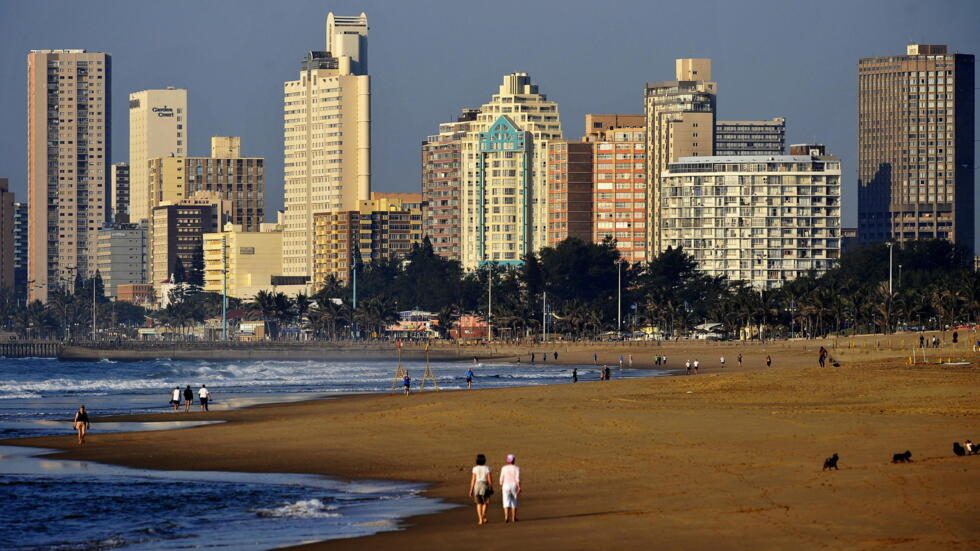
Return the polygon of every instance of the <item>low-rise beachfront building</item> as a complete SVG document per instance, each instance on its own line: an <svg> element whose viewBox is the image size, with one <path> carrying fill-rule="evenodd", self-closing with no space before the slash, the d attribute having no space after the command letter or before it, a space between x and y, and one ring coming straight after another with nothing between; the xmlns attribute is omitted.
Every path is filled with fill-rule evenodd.
<svg viewBox="0 0 980 551"><path fill-rule="evenodd" d="M273 277L282 274L282 226L275 223L262 223L258 232L244 232L242 225L226 224L221 232L208 233L203 236L203 249L205 270L204 277L204 291L221 294L227 291L227 296L245 300L250 299L261 290L269 292L277 291L273 285Z"/></svg>
<svg viewBox="0 0 980 551"><path fill-rule="evenodd" d="M681 247L696 259L700 269L712 275L749 283L756 289L772 289L809 272L820 274L831 268L839 260L841 244L841 164L837 157L825 155L822 148L814 147L809 155L702 157L687 157L670 164L662 176L660 233L665 247Z"/></svg>

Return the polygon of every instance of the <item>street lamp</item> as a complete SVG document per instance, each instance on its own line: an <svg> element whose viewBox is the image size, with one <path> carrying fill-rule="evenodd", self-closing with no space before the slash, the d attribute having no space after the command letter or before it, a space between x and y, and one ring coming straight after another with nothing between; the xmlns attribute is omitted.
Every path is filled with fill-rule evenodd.
<svg viewBox="0 0 980 551"><path fill-rule="evenodd" d="M893 250L894 242L887 242L886 244L889 250L889 294L892 294L893 290Z"/></svg>
<svg viewBox="0 0 980 551"><path fill-rule="evenodd" d="M620 258L617 262L617 332L621 335L622 331L621 326L621 306L622 302L621 297L622 286L621 269L623 261Z"/></svg>

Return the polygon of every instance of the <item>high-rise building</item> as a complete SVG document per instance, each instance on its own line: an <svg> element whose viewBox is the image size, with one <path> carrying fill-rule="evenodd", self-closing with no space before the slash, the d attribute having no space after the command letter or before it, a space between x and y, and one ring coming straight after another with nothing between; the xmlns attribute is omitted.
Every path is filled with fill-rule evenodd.
<svg viewBox="0 0 980 551"><path fill-rule="evenodd" d="M240 152L240 137L216 136L211 138L211 157L172 156L150 159L148 163L148 205L154 207L166 202L175 203L198 192L212 192L231 202L231 220L233 224L242 225L246 231L257 231L264 218L264 198L265 184L264 157L243 157Z"/></svg>
<svg viewBox="0 0 980 551"><path fill-rule="evenodd" d="M461 260L460 232L461 228L462 144L472 122L476 120L479 109L464 109L456 121L439 124L439 134L429 136L422 144L422 193L426 208L424 216L424 233L430 240L434 253L451 260Z"/></svg>
<svg viewBox="0 0 980 551"><path fill-rule="evenodd" d="M367 72L367 17L363 13L357 17L342 17L329 13L327 19L327 52L312 51L303 59L299 79L284 83L284 201L283 274L289 276L313 276L314 213L357 209L359 201L369 199L371 171L371 123L370 78Z"/></svg>
<svg viewBox="0 0 980 551"><path fill-rule="evenodd" d="M130 206L128 211L131 222L136 223L147 220L154 205L150 200L148 163L151 159L173 156L184 156L188 154L188 127L187 90L169 87L165 89L145 90L129 94L129 122Z"/></svg>
<svg viewBox="0 0 980 551"><path fill-rule="evenodd" d="M563 139L558 105L540 92L527 73L512 73L504 76L502 84L489 102L482 106L476 120L472 123L463 143L463 167L461 245L463 267L471 269L488 262L518 265L526 254L537 251L547 245L548 213L547 201L548 189L548 143Z"/></svg>
<svg viewBox="0 0 980 551"><path fill-rule="evenodd" d="M203 242L204 234L217 232L228 219L227 214L231 207L228 201L222 199L215 193L198 193L194 197L186 198L175 204L168 202L153 208L151 239L150 278L158 299L162 300L161 286L172 279L174 283L186 283L198 276L203 280L205 268Z"/></svg>
<svg viewBox="0 0 980 551"><path fill-rule="evenodd" d="M553 247L568 238L576 238L588 243L592 241L593 199L593 144L580 141L554 140L548 144L548 189L547 206L548 210L547 235L547 245Z"/></svg>
<svg viewBox="0 0 980 551"><path fill-rule="evenodd" d="M925 239L944 239L974 250L975 118L975 59L973 55L948 53L945 45L909 44L906 55L865 58L858 63L858 235L862 242L905 241Z"/></svg>
<svg viewBox="0 0 980 551"><path fill-rule="evenodd" d="M23 202L14 202L14 227L13 232L14 254L14 278L16 287L26 288L27 281L28 252L28 215L29 211L27 203Z"/></svg>
<svg viewBox="0 0 980 551"><path fill-rule="evenodd" d="M639 126L626 126L604 125L603 129L594 130L587 136L594 153L594 191L593 240L598 243L607 238L614 239L621 256L630 263L643 262L648 259L647 233L648 215L646 161L646 133L642 115L636 115L639 119ZM623 116L625 122L636 123L635 119L627 119Z"/></svg>
<svg viewBox="0 0 980 551"><path fill-rule="evenodd" d="M757 289L773 289L788 281L811 272L819 274L831 268L839 260L841 245L841 164L836 157L824 155L819 147L813 147L811 155L704 157L686 157L669 164L663 179L662 235L664 247L681 247L697 261L700 269L713 276L724 276L731 280L747 282Z"/></svg>
<svg viewBox="0 0 980 551"><path fill-rule="evenodd" d="M785 118L779 117L768 120L717 121L715 125L714 150L714 156L759 155L785 155Z"/></svg>
<svg viewBox="0 0 980 551"><path fill-rule="evenodd" d="M645 96L647 175L649 201L648 206L649 210L647 226L650 258L659 254L665 248L660 238L661 176L669 164L682 157L713 155L717 85L711 81L711 59L677 59L675 65L675 81L647 83Z"/></svg>
<svg viewBox="0 0 980 551"><path fill-rule="evenodd" d="M618 128L622 128L637 127L644 128L646 124L646 117L642 114L585 114L585 141L594 142L596 137L611 129Z"/></svg>
<svg viewBox="0 0 980 551"><path fill-rule="evenodd" d="M399 198L380 198L361 202L358 210L317 213L315 217L315 257L313 285L315 289L321 288L331 276L344 283L349 281L357 255L363 263L368 263L401 258L408 254L413 246L422 241L422 212L416 208L407 208Z"/></svg>
<svg viewBox="0 0 980 551"><path fill-rule="evenodd" d="M113 223L129 223L130 196L130 168L128 163L120 162L111 164L111 215Z"/></svg>
<svg viewBox="0 0 980 551"><path fill-rule="evenodd" d="M98 230L98 268L107 296L117 299L119 286L127 284L143 284L146 280L147 231L145 223L137 224L118 223Z"/></svg>
<svg viewBox="0 0 980 551"><path fill-rule="evenodd" d="M15 286L15 246L14 241L16 212L15 207L14 194L9 191L8 178L0 178L0 289Z"/></svg>
<svg viewBox="0 0 980 551"><path fill-rule="evenodd" d="M32 50L27 57L27 179L29 214L28 228L29 256L28 260L29 298L46 301L52 287L69 284L76 276L91 277L95 273L97 232L108 220L108 180L111 155L111 56L106 53L77 50Z"/></svg>
<svg viewBox="0 0 980 551"><path fill-rule="evenodd" d="M273 277L281 274L282 246L282 230L280 224L270 223L263 223L258 232L245 232L241 225L235 225L228 223L220 232L208 233L203 236L203 244L205 267L204 290L241 299L251 299L260 291L273 291Z"/></svg>

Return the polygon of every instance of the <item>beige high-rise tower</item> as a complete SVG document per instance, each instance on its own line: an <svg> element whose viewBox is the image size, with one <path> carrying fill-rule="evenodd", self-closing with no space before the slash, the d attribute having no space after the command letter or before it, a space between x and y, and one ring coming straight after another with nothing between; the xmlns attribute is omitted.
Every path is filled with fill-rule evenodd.
<svg viewBox="0 0 980 551"><path fill-rule="evenodd" d="M650 248L649 260L658 255L664 249L660 234L662 199L660 194L662 173L667 169L668 164L682 157L712 155L714 146L715 111L717 87L711 80L711 59L677 59L675 69L675 81L647 83L645 100L648 198L648 236L647 243Z"/></svg>
<svg viewBox="0 0 980 551"><path fill-rule="evenodd" d="M356 209L360 201L369 199L371 166L371 128L370 78L367 74L367 18L365 14L355 17L340 17L329 13L327 19L327 52L310 51L303 61L299 79L284 83L284 202L283 275L312 277L313 273L314 213Z"/></svg>
<svg viewBox="0 0 980 551"><path fill-rule="evenodd" d="M462 202L461 253L463 267L472 269L489 262L501 264L520 264L527 253L534 252L548 245L548 144L563 139L558 105L540 92L527 73L511 73L505 75L497 93L493 94L490 101L482 106L462 143Z"/></svg>
<svg viewBox="0 0 980 551"><path fill-rule="evenodd" d="M29 211L28 230L29 255L28 260L29 299L46 301L52 288L69 284L77 274L89 278L96 270L97 232L107 221L108 175L111 156L111 56L106 53L81 50L33 50L27 56L27 178Z"/></svg>
<svg viewBox="0 0 980 551"><path fill-rule="evenodd" d="M154 158L187 155L188 148L187 131L187 90L169 87L165 89L147 90L131 93L129 97L129 125L130 199L129 214L131 222L138 223L149 218L152 207L149 196L148 161Z"/></svg>

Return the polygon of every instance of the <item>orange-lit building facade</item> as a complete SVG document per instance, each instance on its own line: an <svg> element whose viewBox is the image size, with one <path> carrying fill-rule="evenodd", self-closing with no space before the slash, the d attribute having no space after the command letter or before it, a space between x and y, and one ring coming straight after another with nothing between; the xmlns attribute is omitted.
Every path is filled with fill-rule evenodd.
<svg viewBox="0 0 980 551"><path fill-rule="evenodd" d="M612 127L599 131L593 131L587 138L594 141L590 145L593 149L593 215L592 236L593 242L599 242L608 237L614 239L622 257L630 263L644 262L648 261L647 224L647 214L648 198L646 173L645 126L631 126L616 128Z"/></svg>
<svg viewBox="0 0 980 551"><path fill-rule="evenodd" d="M556 141L548 144L548 234L547 245L552 247L570 237L574 237L586 242L592 241L593 195L592 183L593 169L593 151L592 144L583 142Z"/></svg>

